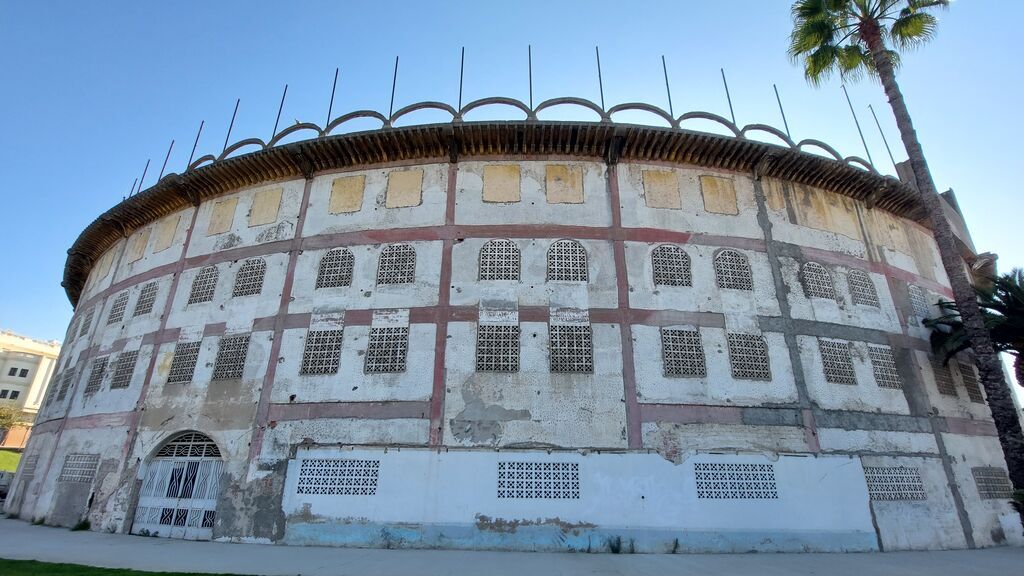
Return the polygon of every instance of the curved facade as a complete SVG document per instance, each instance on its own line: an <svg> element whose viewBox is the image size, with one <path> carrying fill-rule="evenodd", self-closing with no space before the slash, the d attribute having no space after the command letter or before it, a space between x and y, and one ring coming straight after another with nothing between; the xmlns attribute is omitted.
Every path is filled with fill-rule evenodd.
<svg viewBox="0 0 1024 576"><path fill-rule="evenodd" d="M657 552L956 548L1021 542L1020 524L1005 498L1009 486L1000 447L975 374L967 361L943 367L932 360L921 318L950 290L912 189L843 163L759 143L669 129L530 121L399 128L295 143L223 160L170 177L98 218L71 249L64 283L77 310L8 505L7 512L66 526L87 517L93 529L174 537L307 544Z"/></svg>

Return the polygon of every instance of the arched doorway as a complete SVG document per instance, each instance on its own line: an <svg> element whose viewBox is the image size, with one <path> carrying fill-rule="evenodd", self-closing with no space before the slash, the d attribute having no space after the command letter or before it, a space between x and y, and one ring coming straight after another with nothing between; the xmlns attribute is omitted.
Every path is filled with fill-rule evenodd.
<svg viewBox="0 0 1024 576"><path fill-rule="evenodd" d="M146 467L144 479L131 532L135 534L195 540L208 540L212 538L212 530L216 516L216 503L219 492L219 481L223 464L218 446L209 437L197 432L183 432L174 436L161 447Z"/></svg>

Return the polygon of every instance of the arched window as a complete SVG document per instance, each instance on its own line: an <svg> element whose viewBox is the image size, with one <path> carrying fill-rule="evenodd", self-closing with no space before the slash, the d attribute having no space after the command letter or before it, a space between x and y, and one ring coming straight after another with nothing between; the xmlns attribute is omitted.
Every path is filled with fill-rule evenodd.
<svg viewBox="0 0 1024 576"><path fill-rule="evenodd" d="M416 256L415 249L406 244L387 245L381 252L377 277L377 284L396 284L411 283L415 281Z"/></svg>
<svg viewBox="0 0 1024 576"><path fill-rule="evenodd" d="M520 251L514 242L506 239L496 239L486 242L480 250L479 259L479 280L513 280L518 281L520 277Z"/></svg>
<svg viewBox="0 0 1024 576"><path fill-rule="evenodd" d="M253 295L261 293L266 270L266 262L261 258L253 258L245 261L239 269L237 274L232 296L235 297Z"/></svg>
<svg viewBox="0 0 1024 576"><path fill-rule="evenodd" d="M691 262L687 253L679 246L666 244L658 246L652 251L653 280L655 285L676 286L692 286Z"/></svg>
<svg viewBox="0 0 1024 576"><path fill-rule="evenodd" d="M118 295L114 300L108 317L107 324L108 325L114 324L122 321L126 309L129 296L129 292L126 290L118 294Z"/></svg>
<svg viewBox="0 0 1024 576"><path fill-rule="evenodd" d="M219 274L218 270L216 266L208 266L201 269L194 279L192 285L189 298L186 304L208 302L213 299Z"/></svg>
<svg viewBox="0 0 1024 576"><path fill-rule="evenodd" d="M800 276L805 295L809 298L818 298L836 300L836 295L833 281L827 269L823 266L815 262L807 262L802 267Z"/></svg>
<svg viewBox="0 0 1024 576"><path fill-rule="evenodd" d="M185 432L179 434L163 445L157 453L155 457L199 457L220 458L221 454L217 445L208 437L198 432Z"/></svg>
<svg viewBox="0 0 1024 576"><path fill-rule="evenodd" d="M325 253L320 262L315 289L336 287L351 286L354 266L354 256L347 248L336 248Z"/></svg>
<svg viewBox="0 0 1024 576"><path fill-rule="evenodd" d="M752 291L752 271L747 257L739 251L728 249L722 249L714 256L714 263L717 287L722 288Z"/></svg>
<svg viewBox="0 0 1024 576"><path fill-rule="evenodd" d="M908 291L909 297L915 316L916 316L922 319L929 318L930 307L923 290L919 287L915 285L908 285Z"/></svg>
<svg viewBox="0 0 1024 576"><path fill-rule="evenodd" d="M879 301L875 285L867 273L858 269L853 269L849 271L847 278L853 303L875 307L879 307Z"/></svg>
<svg viewBox="0 0 1024 576"><path fill-rule="evenodd" d="M588 282L587 252L580 243L574 240L563 240L555 241L548 250L547 259L547 281L567 281Z"/></svg>

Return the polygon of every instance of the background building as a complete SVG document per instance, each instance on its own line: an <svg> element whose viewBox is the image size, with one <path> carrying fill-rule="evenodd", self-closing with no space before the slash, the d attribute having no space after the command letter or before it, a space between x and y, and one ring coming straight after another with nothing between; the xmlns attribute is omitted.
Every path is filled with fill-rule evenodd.
<svg viewBox="0 0 1024 576"><path fill-rule="evenodd" d="M0 448L20 449L25 447L33 421L42 402L53 372L54 365L60 352L61 344L56 341L42 341L21 336L9 331L0 331L0 402L10 402L20 408L25 416L25 424L6 431L0 431Z"/></svg>
<svg viewBox="0 0 1024 576"><path fill-rule="evenodd" d="M287 130L315 130L315 139L206 159L114 207L88 227L70 250L63 283L76 309L54 379L6 509L23 517L68 526L88 517L93 529L187 538L313 544L602 551L879 550L984 546L1022 542L1020 520L1007 501L1010 485L988 408L969 357L945 367L931 357L922 320L950 290L914 188L851 161L758 142L723 120L735 138L667 128L618 125L591 103L603 122L545 122L473 122L401 127L329 137L307 124ZM965 264L974 259L963 227Z"/></svg>

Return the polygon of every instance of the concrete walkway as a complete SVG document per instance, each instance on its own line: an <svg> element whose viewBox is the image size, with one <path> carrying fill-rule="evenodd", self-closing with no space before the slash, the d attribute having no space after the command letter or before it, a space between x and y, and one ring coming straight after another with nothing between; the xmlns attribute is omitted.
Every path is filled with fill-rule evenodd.
<svg viewBox="0 0 1024 576"><path fill-rule="evenodd" d="M901 552L878 554L756 554L734 555L634 555L349 549L193 542L89 532L72 532L66 529L35 526L23 521L0 519L0 559L30 559L152 571L171 571L266 575L338 576L342 575L409 576L481 574L489 576L590 575L729 575L786 576L803 575L842 576L976 576L1020 574L1024 563L1024 548L999 548L973 551Z"/></svg>

